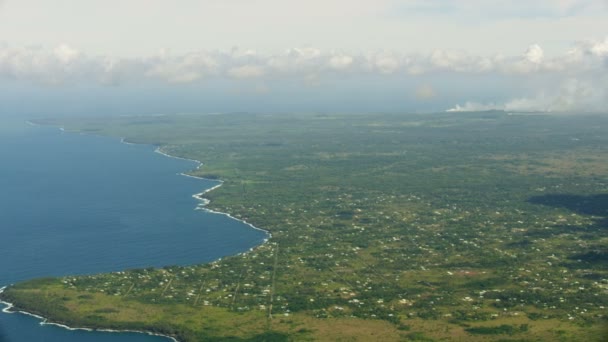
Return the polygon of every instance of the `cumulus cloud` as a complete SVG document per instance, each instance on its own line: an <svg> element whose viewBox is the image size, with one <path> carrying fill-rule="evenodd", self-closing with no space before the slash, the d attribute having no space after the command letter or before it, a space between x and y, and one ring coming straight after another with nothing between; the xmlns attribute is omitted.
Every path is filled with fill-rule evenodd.
<svg viewBox="0 0 608 342"><path fill-rule="evenodd" d="M217 56L211 54L199 52L176 57L166 56L164 52L161 52L161 56L141 61L146 69L143 75L164 80L171 83L187 83L196 81L207 75L213 75L217 73L219 68L219 62Z"/></svg>
<svg viewBox="0 0 608 342"><path fill-rule="evenodd" d="M62 44L58 46L53 50L53 51L56 58L61 62L65 64L67 64L73 61L79 57L80 53L79 51L71 47L66 44Z"/></svg>
<svg viewBox="0 0 608 342"><path fill-rule="evenodd" d="M21 48L11 48L5 45L0 45L0 78L7 78L17 80L25 80L47 84L54 84L81 79L90 81L91 74L95 74L95 68L99 66L76 49L65 44L61 44L50 51L39 47Z"/></svg>
<svg viewBox="0 0 608 342"><path fill-rule="evenodd" d="M454 51L436 50L428 57L428 64L425 66L423 65L427 62L423 60L416 63L419 67L434 70L438 69L441 70L459 72L471 72L475 73L492 71L494 69L501 63L500 56L489 57L483 56L474 56L461 51Z"/></svg>
<svg viewBox="0 0 608 342"><path fill-rule="evenodd" d="M340 70L344 70L348 68L352 65L354 60L352 56L346 55L334 55L336 56L331 56L329 59L329 66L333 69Z"/></svg>
<svg viewBox="0 0 608 342"><path fill-rule="evenodd" d="M589 55L601 57L608 57L608 36L603 41L591 40L587 40L580 42L573 52L578 52Z"/></svg>
<svg viewBox="0 0 608 342"><path fill-rule="evenodd" d="M539 64L543 61L544 53L541 47L537 44L532 44L526 51L524 55L525 59L530 62L535 64Z"/></svg>
<svg viewBox="0 0 608 342"><path fill-rule="evenodd" d="M253 65L242 65L244 66L233 67L227 70L227 74L231 77L239 79L250 78L256 78L264 75L264 70L261 66Z"/></svg>
<svg viewBox="0 0 608 342"><path fill-rule="evenodd" d="M401 65L399 58L400 57L390 54L381 53L383 54L378 54L372 57L372 62L374 69L378 71L383 74L391 74L397 71Z"/></svg>
<svg viewBox="0 0 608 342"><path fill-rule="evenodd" d="M539 44L531 45L518 56L489 55L481 56L459 51L437 50L428 55L407 54L384 51L349 53L342 51L325 51L311 47L287 49L278 53L262 54L253 50L201 51L177 55L162 51L157 55L135 58L117 58L110 56L90 56L66 44L48 49L37 47L13 47L0 44L0 79L16 79L48 84L74 82L95 82L118 85L124 82L150 79L170 83L184 83L199 82L221 78L236 79L257 79L261 80L282 78L317 83L326 78L341 74L355 76L367 75L409 77L433 73L514 75L518 77L542 73L560 74L566 77L576 78L577 74L590 74L605 73L608 65L608 38L601 40L587 40L576 43L571 50L554 57L547 57Z"/></svg>

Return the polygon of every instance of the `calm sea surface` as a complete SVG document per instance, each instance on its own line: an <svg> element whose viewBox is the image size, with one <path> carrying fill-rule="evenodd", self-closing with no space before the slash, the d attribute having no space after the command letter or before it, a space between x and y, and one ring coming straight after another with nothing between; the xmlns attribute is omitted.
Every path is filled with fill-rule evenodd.
<svg viewBox="0 0 608 342"><path fill-rule="evenodd" d="M191 195L218 183L177 175L195 167L197 163L161 156L150 146L121 144L118 139L60 132L57 128L29 126L18 120L0 119L0 286L38 277L96 273L152 266L185 265L208 262L223 256L239 253L259 244L266 238L266 234L225 216L193 210L198 203ZM133 333L110 333L71 331L54 326L40 325L38 319L24 315L0 313L0 342L33 342L37 341L60 342L115 342L164 341L168 339Z"/></svg>

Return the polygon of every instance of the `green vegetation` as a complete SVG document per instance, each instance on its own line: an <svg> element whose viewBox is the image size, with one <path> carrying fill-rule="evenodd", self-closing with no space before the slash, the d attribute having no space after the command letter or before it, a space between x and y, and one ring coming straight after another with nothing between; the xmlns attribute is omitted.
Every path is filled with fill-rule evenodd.
<svg viewBox="0 0 608 342"><path fill-rule="evenodd" d="M1 296L21 308L75 326L147 330L173 335L184 341L211 340L253 340L262 341L303 340L509 340L602 341L606 336L608 297L608 139L608 116L509 115L502 112L408 115L227 114L51 120L42 123L64 125L67 130L126 137L129 142L156 144L169 154L203 161L205 165L191 174L224 180L223 186L207 194L210 209L228 213L272 232L273 239L253 251L204 265L131 270L107 274L36 280L9 287Z"/></svg>
<svg viewBox="0 0 608 342"><path fill-rule="evenodd" d="M464 330L474 334L478 334L499 335L504 334L511 335L518 332L525 332L529 330L527 324L522 324L519 328L513 327L515 326L509 325L504 324L499 326L493 327L480 327L468 328Z"/></svg>

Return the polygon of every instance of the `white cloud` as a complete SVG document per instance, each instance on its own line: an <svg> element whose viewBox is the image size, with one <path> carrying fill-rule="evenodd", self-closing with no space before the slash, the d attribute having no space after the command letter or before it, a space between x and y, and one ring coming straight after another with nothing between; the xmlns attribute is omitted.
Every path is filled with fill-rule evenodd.
<svg viewBox="0 0 608 342"><path fill-rule="evenodd" d="M309 47L304 48L290 48L279 54L272 54L265 56L258 56L261 64L265 64L276 73L281 74L301 74L305 75L319 70L325 64L327 60L320 49Z"/></svg>
<svg viewBox="0 0 608 342"><path fill-rule="evenodd" d="M160 57L145 59L135 62L144 64L146 68L144 75L148 77L157 78L164 80L170 83L187 83L197 81L207 75L213 75L217 73L219 66L218 57L212 54L201 52L187 54L183 56L172 57L167 55L165 51L161 51Z"/></svg>
<svg viewBox="0 0 608 342"><path fill-rule="evenodd" d="M573 48L560 56L547 58L539 44L533 44L519 56L487 55L473 55L461 51L437 50L428 55L406 54L384 51L361 53L347 53L334 50L326 51L312 47L287 49L280 53L260 53L253 50L203 51L175 55L165 51L153 56L134 58L119 58L111 56L91 56L65 44L49 49L38 47L14 47L0 44L0 79L17 79L40 83L95 82L114 85L135 80L153 79L169 83L183 83L198 82L220 78L264 80L282 78L317 84L337 74L347 74L352 76L387 75L406 78L429 74L481 74L501 76L525 77L543 74L551 74L561 79L574 78L588 74L600 75L608 73L608 38L601 40L587 40L576 43Z"/></svg>
<svg viewBox="0 0 608 342"><path fill-rule="evenodd" d="M400 62L398 57L394 55L382 53L374 56L372 61L374 69L383 74L391 74L397 71L400 66Z"/></svg>
<svg viewBox="0 0 608 342"><path fill-rule="evenodd" d="M451 71L460 72L485 72L490 71L495 68L496 62L495 58L480 56L473 56L461 51L455 51L435 50L429 58L430 63L433 69L438 68Z"/></svg>
<svg viewBox="0 0 608 342"><path fill-rule="evenodd" d="M245 66L233 67L227 70L227 74L231 77L239 79L250 78L256 78L264 75L264 70L262 67L253 65L243 65Z"/></svg>
<svg viewBox="0 0 608 342"><path fill-rule="evenodd" d="M329 60L329 66L333 69L340 70L344 70L350 67L354 61L353 57L346 55L334 55L336 56L331 56Z"/></svg>
<svg viewBox="0 0 608 342"><path fill-rule="evenodd" d="M608 57L608 36L602 41L592 40L588 40L581 42L577 48L583 52L583 53L588 54L595 56L602 57Z"/></svg>
<svg viewBox="0 0 608 342"><path fill-rule="evenodd" d="M535 64L539 64L543 61L544 53L541 47L537 44L532 44L526 51L524 55L525 59L530 62Z"/></svg>
<svg viewBox="0 0 608 342"><path fill-rule="evenodd" d="M143 65L134 61L111 57L103 57L98 61L99 67L97 75L97 78L100 83L106 85L112 85L117 86L125 82L131 81L139 77L134 75L142 75L147 72L151 72L151 70L145 70ZM162 73L159 69L158 73Z"/></svg>
<svg viewBox="0 0 608 342"><path fill-rule="evenodd" d="M46 50L38 47L22 48L10 48L5 45L0 47L0 78L7 78L15 80L24 80L46 84L55 84L70 80L76 80L81 79L95 82L95 80L88 79L95 73L94 69L97 65L82 55L79 51L68 46L69 45L62 44L51 50Z"/></svg>
<svg viewBox="0 0 608 342"><path fill-rule="evenodd" d="M67 64L73 61L79 57L80 53L79 51L71 47L66 44L62 44L58 46L53 50L53 51L56 58L61 62L65 64Z"/></svg>

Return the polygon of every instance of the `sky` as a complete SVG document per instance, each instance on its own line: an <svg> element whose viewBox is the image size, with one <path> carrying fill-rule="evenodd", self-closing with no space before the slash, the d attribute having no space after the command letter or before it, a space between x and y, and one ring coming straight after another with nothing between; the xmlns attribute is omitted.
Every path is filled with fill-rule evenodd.
<svg viewBox="0 0 608 342"><path fill-rule="evenodd" d="M314 0L300 1L278 0L199 0L0 0L0 113L53 114L67 113L148 114L192 112L269 111L413 112L481 110L607 112L608 108L608 0Z"/></svg>

